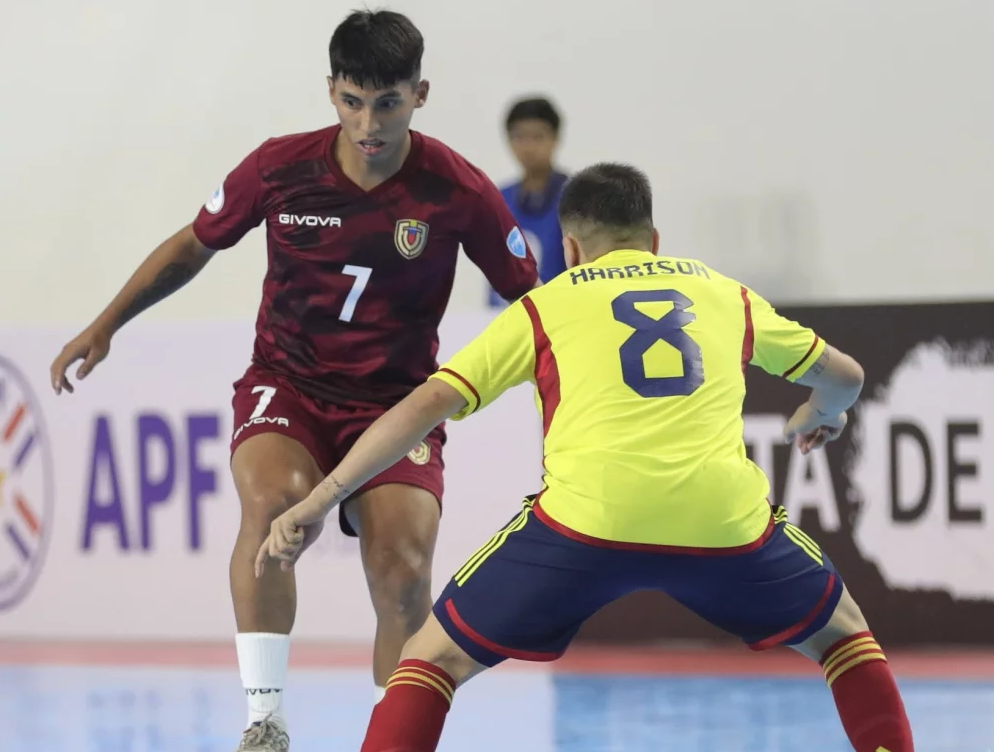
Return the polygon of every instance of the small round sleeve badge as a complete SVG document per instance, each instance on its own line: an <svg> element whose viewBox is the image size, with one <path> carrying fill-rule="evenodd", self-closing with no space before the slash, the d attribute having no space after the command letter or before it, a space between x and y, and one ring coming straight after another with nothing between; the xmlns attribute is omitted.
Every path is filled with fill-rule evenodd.
<svg viewBox="0 0 994 752"><path fill-rule="evenodd" d="M527 257L527 253L528 249L525 238L521 230L516 225L510 232L507 237L506 243L509 250L513 256L523 259Z"/></svg>
<svg viewBox="0 0 994 752"><path fill-rule="evenodd" d="M223 209L225 199L224 187L222 183L216 190L209 200L205 203L205 209L212 214L217 214Z"/></svg>

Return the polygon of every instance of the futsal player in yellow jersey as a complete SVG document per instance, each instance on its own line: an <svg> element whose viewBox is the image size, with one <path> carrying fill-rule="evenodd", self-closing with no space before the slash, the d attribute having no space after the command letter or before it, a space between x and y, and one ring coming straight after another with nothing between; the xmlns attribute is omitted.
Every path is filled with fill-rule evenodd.
<svg viewBox="0 0 994 752"><path fill-rule="evenodd" d="M811 395L788 422L784 438L806 453L839 436L863 383L861 367L810 330L777 314L761 296L696 260L658 256L648 180L631 166L602 164L580 172L566 184L559 207L568 271L505 309L486 330L414 392L370 427L341 463L309 497L276 520L256 562L259 574L270 556L290 568L303 551L304 527L321 523L338 501L402 457L444 419L462 419L486 407L509 388L529 380L537 385L545 435L544 489L526 500L522 512L471 557L446 586L424 628L406 645L401 661L371 719L362 752L430 752L435 750L453 694L460 683L507 658L542 661L559 658L585 620L606 604L635 590L659 589L758 650L785 643L821 663L848 736L856 752L914 752L910 725L886 659L830 560L813 540L768 503L769 480L746 456L743 438L744 369L750 364L812 388Z"/></svg>

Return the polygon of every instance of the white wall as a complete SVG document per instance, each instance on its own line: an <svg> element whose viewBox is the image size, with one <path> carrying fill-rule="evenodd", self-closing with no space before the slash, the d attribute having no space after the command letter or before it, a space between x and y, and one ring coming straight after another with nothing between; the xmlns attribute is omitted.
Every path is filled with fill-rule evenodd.
<svg viewBox="0 0 994 752"><path fill-rule="evenodd" d="M427 36L426 75L433 83L432 97L414 125L449 142L500 180L513 173L499 123L509 98L528 91L551 91L568 117L563 163L573 169L598 159L629 159L649 171L657 192L656 219L669 252L698 255L779 300L830 300L975 298L994 296L994 88L989 83L994 64L994 4L984 0L614 0L609 3L557 0L394 0L392 7L409 13ZM0 323L81 323L91 318L156 242L191 218L230 167L269 135L322 127L335 117L325 97L326 43L334 26L355 3L300 0L278 3L241 0L77 3L52 0L12 3L0 28L2 135L0 142L0 235L4 277ZM263 271L262 232L256 231L239 247L216 260L197 283L150 315L164 319L243 319L254 315ZM453 305L462 310L482 304L482 281L471 267L461 271Z"/></svg>

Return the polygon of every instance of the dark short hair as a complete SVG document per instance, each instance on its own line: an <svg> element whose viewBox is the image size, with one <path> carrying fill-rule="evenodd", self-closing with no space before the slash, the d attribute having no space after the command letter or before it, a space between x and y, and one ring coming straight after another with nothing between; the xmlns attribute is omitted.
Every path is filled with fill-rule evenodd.
<svg viewBox="0 0 994 752"><path fill-rule="evenodd" d="M329 55L332 78L340 77L362 87L371 86L377 89L389 88L402 81L413 81L419 76L424 48L424 40L419 30L405 15L387 10L369 11L370 10L352 12L334 31L329 44Z"/></svg>
<svg viewBox="0 0 994 752"><path fill-rule="evenodd" d="M651 241L653 231L651 186L647 176L635 167L618 163L599 163L584 169L571 177L563 189L559 210L560 222L567 231L572 228L582 233L604 233L616 239Z"/></svg>
<svg viewBox="0 0 994 752"><path fill-rule="evenodd" d="M549 99L538 97L518 100L509 109L506 118L506 129L508 133L516 123L525 120L537 120L545 122L549 125L555 134L559 133L561 122L560 115Z"/></svg>

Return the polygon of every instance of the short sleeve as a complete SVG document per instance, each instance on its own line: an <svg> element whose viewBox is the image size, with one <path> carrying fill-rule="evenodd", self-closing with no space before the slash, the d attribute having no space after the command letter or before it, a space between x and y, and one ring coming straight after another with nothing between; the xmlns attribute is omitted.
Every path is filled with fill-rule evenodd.
<svg viewBox="0 0 994 752"><path fill-rule="evenodd" d="M539 277L536 261L523 233L497 187L487 178L481 175L483 187L476 199L473 213L462 243L466 254L481 270L494 290L507 301L516 300L538 285Z"/></svg>
<svg viewBox="0 0 994 752"><path fill-rule="evenodd" d="M507 390L535 378L535 340L530 316L521 302L517 301L501 312L479 336L455 355L431 377L445 382L461 393L468 403L467 407L454 416L452 420L460 420L490 404Z"/></svg>
<svg viewBox="0 0 994 752"><path fill-rule="evenodd" d="M753 353L750 362L769 373L795 381L806 373L824 351L826 344L814 331L778 314L771 304L751 290L743 287L743 296L747 299L750 316L753 338Z"/></svg>
<svg viewBox="0 0 994 752"><path fill-rule="evenodd" d="M259 164L260 146L231 171L212 196L201 209L193 224L194 233L203 245L213 250L223 250L234 246L252 229L258 226L264 219L261 203L261 182Z"/></svg>

